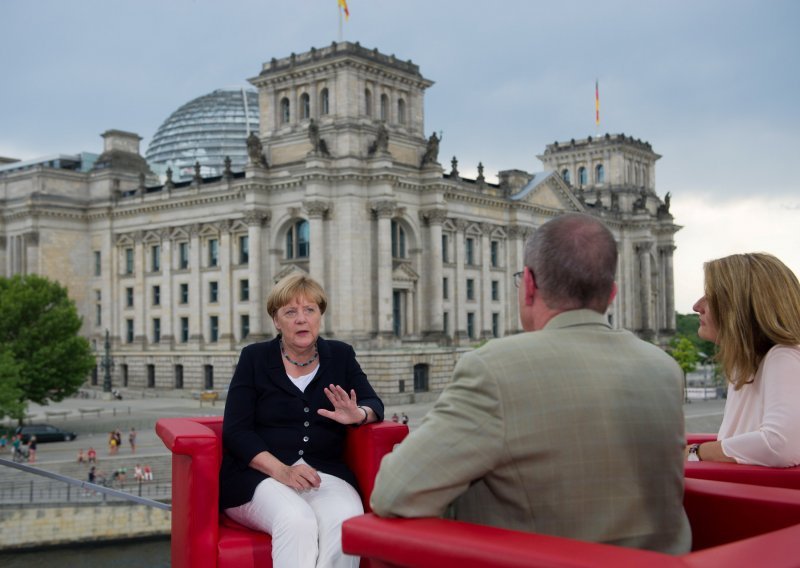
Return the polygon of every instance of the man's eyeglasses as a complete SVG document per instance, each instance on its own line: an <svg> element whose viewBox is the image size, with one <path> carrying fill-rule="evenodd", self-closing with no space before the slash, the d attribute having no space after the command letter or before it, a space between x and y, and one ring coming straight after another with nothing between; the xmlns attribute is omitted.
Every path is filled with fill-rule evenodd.
<svg viewBox="0 0 800 568"><path fill-rule="evenodd" d="M513 274L514 280L514 284L516 288L519 288L522 278L524 271L520 271Z"/></svg>

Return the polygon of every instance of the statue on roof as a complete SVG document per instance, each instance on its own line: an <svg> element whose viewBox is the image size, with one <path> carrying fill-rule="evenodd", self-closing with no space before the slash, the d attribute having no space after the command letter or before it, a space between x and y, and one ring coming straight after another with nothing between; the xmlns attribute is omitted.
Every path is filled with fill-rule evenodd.
<svg viewBox="0 0 800 568"><path fill-rule="evenodd" d="M264 152L262 143L259 137L255 132L251 132L247 138L247 149L249 160L249 164L252 165L267 168L268 166Z"/></svg>
<svg viewBox="0 0 800 568"><path fill-rule="evenodd" d="M438 163L438 155L441 138L437 136L435 132L434 132L427 141L426 149L421 162L421 166L424 166L429 163Z"/></svg>
<svg viewBox="0 0 800 568"><path fill-rule="evenodd" d="M314 119L311 119L309 123L308 133L312 146L312 152L320 154L324 156L330 156L330 153L327 147L325 140L321 138L319 127Z"/></svg>
<svg viewBox="0 0 800 568"><path fill-rule="evenodd" d="M381 122L378 128L376 138L370 146L368 150L368 155L373 155L378 152L384 153L388 152L388 146L389 134L384 122Z"/></svg>

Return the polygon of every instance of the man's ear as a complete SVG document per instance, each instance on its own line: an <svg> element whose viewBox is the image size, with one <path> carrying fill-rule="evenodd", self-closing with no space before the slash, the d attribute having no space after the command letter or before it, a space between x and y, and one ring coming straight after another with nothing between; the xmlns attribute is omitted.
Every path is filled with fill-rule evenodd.
<svg viewBox="0 0 800 568"><path fill-rule="evenodd" d="M613 282L611 291L608 302L609 306L612 303L616 296L618 291L618 287L616 282Z"/></svg>
<svg viewBox="0 0 800 568"><path fill-rule="evenodd" d="M524 297L525 305L532 305L534 301L534 298L538 290L536 286L535 277L532 271L527 267L525 267L523 273Z"/></svg>

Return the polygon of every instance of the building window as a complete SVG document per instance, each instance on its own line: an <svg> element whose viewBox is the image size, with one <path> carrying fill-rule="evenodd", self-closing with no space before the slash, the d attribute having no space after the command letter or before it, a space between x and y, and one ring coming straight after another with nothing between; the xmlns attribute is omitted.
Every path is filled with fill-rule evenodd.
<svg viewBox="0 0 800 568"><path fill-rule="evenodd" d="M161 338L161 322L160 318L153 318L152 325L153 343L159 343Z"/></svg>
<svg viewBox="0 0 800 568"><path fill-rule="evenodd" d="M406 258L406 234L404 229L400 223L392 219L391 224L391 242L392 258Z"/></svg>
<svg viewBox="0 0 800 568"><path fill-rule="evenodd" d="M98 303L98 304L95 305L95 325L97 326L101 326L102 324L102 305Z"/></svg>
<svg viewBox="0 0 800 568"><path fill-rule="evenodd" d="M209 303L218 303L218 293L219 289L218 286L218 282L212 280L209 284Z"/></svg>
<svg viewBox="0 0 800 568"><path fill-rule="evenodd" d="M444 312L443 315L443 333L445 334L449 334L450 329L449 322L449 312Z"/></svg>
<svg viewBox="0 0 800 568"><path fill-rule="evenodd" d="M492 335L496 338L500 336L499 329L499 313L492 313Z"/></svg>
<svg viewBox="0 0 800 568"><path fill-rule="evenodd" d="M301 119L305 120L309 119L311 114L310 105L310 98L307 93L303 93L300 98L300 103Z"/></svg>
<svg viewBox="0 0 800 568"><path fill-rule="evenodd" d="M491 283L491 299L494 301L499 301L499 281L495 280L494 279Z"/></svg>
<svg viewBox="0 0 800 568"><path fill-rule="evenodd" d="M239 236L239 265L247 265L249 262L249 236Z"/></svg>
<svg viewBox="0 0 800 568"><path fill-rule="evenodd" d="M209 239L208 244L208 267L214 267L218 266L219 258L219 243L218 239Z"/></svg>
<svg viewBox="0 0 800 568"><path fill-rule="evenodd" d="M323 88L320 95L321 103L321 115L329 115L329 107L330 103L329 98L329 91L327 88Z"/></svg>
<svg viewBox="0 0 800 568"><path fill-rule="evenodd" d="M101 251L94 251L94 276L101 276Z"/></svg>
<svg viewBox="0 0 800 568"><path fill-rule="evenodd" d="M160 286L155 284L152 288L152 302L154 306L159 306L161 301L160 296Z"/></svg>
<svg viewBox="0 0 800 568"><path fill-rule="evenodd" d="M125 248L125 274L133 274L134 270L134 248Z"/></svg>
<svg viewBox="0 0 800 568"><path fill-rule="evenodd" d="M427 392L429 389L429 365L425 364L417 364L413 366L414 380L414 392Z"/></svg>
<svg viewBox="0 0 800 568"><path fill-rule="evenodd" d="M204 365L204 390L212 390L214 386L214 370L213 365Z"/></svg>
<svg viewBox="0 0 800 568"><path fill-rule="evenodd" d="M134 339L134 319L126 319L126 343L133 343Z"/></svg>
<svg viewBox="0 0 800 568"><path fill-rule="evenodd" d="M283 124L288 124L290 120L290 103L287 97L283 97L280 102L280 122Z"/></svg>
<svg viewBox="0 0 800 568"><path fill-rule="evenodd" d="M134 304L134 289L131 287L125 287L125 304L127 308L132 308Z"/></svg>
<svg viewBox="0 0 800 568"><path fill-rule="evenodd" d="M218 316L210 316L209 321L209 341L213 343L217 343L219 336L219 320Z"/></svg>
<svg viewBox="0 0 800 568"><path fill-rule="evenodd" d="M128 369L128 365L126 364L122 364L121 366L122 384L123 387L128 387L129 374Z"/></svg>
<svg viewBox="0 0 800 568"><path fill-rule="evenodd" d="M471 339L475 339L475 314L472 312L467 312L467 336Z"/></svg>
<svg viewBox="0 0 800 568"><path fill-rule="evenodd" d="M466 279L466 299L469 301L473 301L475 298L474 283L474 279Z"/></svg>
<svg viewBox="0 0 800 568"><path fill-rule="evenodd" d="M466 238L465 255L465 261L467 265L474 265L474 238Z"/></svg>
<svg viewBox="0 0 800 568"><path fill-rule="evenodd" d="M181 343L187 343L189 339L189 317L180 317L180 339Z"/></svg>
<svg viewBox="0 0 800 568"><path fill-rule="evenodd" d="M147 364L147 388L155 388L155 365L151 364Z"/></svg>
<svg viewBox="0 0 800 568"><path fill-rule="evenodd" d="M382 94L380 101L380 119L383 121L388 121L388 114L389 100L387 94Z"/></svg>
<svg viewBox="0 0 800 568"><path fill-rule="evenodd" d="M188 304L189 298L189 287L188 283L181 283L179 286L179 304Z"/></svg>
<svg viewBox="0 0 800 568"><path fill-rule="evenodd" d="M240 284L239 289L240 301L243 302L249 301L249 279L243 279L238 283Z"/></svg>
<svg viewBox="0 0 800 568"><path fill-rule="evenodd" d="M243 313L240 317L240 339L242 340L246 339L249 335L250 331L250 322L249 315Z"/></svg>
<svg viewBox="0 0 800 568"><path fill-rule="evenodd" d="M151 271L156 272L160 271L161 257L161 249L160 245L153 245L151 248Z"/></svg>
<svg viewBox="0 0 800 568"><path fill-rule="evenodd" d="M449 263L449 236L446 234L442 234L442 259L443 263Z"/></svg>
<svg viewBox="0 0 800 568"><path fill-rule="evenodd" d="M287 231L286 242L286 259L301 258L308 258L309 254L309 226L308 222L304 220L299 220Z"/></svg>
<svg viewBox="0 0 800 568"><path fill-rule="evenodd" d="M571 180L570 173L568 169L563 169L562 172L562 178L565 183L570 184Z"/></svg>
<svg viewBox="0 0 800 568"><path fill-rule="evenodd" d="M182 364L176 364L174 367L174 389L183 389L183 374L184 370Z"/></svg>
<svg viewBox="0 0 800 568"><path fill-rule="evenodd" d="M497 241L491 241L490 248L490 261L492 267L499 267L499 247L500 243Z"/></svg>
<svg viewBox="0 0 800 568"><path fill-rule="evenodd" d="M392 313L393 319L393 332L395 336L400 337L404 332L403 319L403 314L405 306L405 292L401 290L393 290L393 297Z"/></svg>
<svg viewBox="0 0 800 568"><path fill-rule="evenodd" d="M406 120L406 104L403 98L398 100L398 122L401 124L405 124Z"/></svg>
<svg viewBox="0 0 800 568"><path fill-rule="evenodd" d="M597 184L603 184L605 180L604 179L604 167L602 164L598 164L595 168L595 180Z"/></svg>
<svg viewBox="0 0 800 568"><path fill-rule="evenodd" d="M365 89L364 95L365 97L365 112L366 116L371 117L372 115L372 94L369 89Z"/></svg>
<svg viewBox="0 0 800 568"><path fill-rule="evenodd" d="M449 299L449 278L447 277L443 277L442 280L442 295L445 300Z"/></svg>
<svg viewBox="0 0 800 568"><path fill-rule="evenodd" d="M578 180L579 186L582 186L587 184L587 172L585 167L581 166L578 170Z"/></svg>
<svg viewBox="0 0 800 568"><path fill-rule="evenodd" d="M180 242L179 245L179 253L178 268L182 270L187 269L189 265L189 242Z"/></svg>

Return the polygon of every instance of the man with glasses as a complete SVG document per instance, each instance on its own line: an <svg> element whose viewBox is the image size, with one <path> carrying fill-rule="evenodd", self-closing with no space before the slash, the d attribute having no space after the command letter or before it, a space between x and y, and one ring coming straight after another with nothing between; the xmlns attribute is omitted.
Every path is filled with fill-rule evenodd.
<svg viewBox="0 0 800 568"><path fill-rule="evenodd" d="M380 516L414 517L450 515L459 520L538 533L679 554L689 551L691 535L682 505L684 426L681 370L668 354L624 330L611 329L605 314L616 293L617 246L612 234L602 222L586 214L567 214L543 224L526 243L524 268L515 278L523 333L495 340L459 359L453 379L418 429L383 460L371 501L372 509Z"/></svg>

